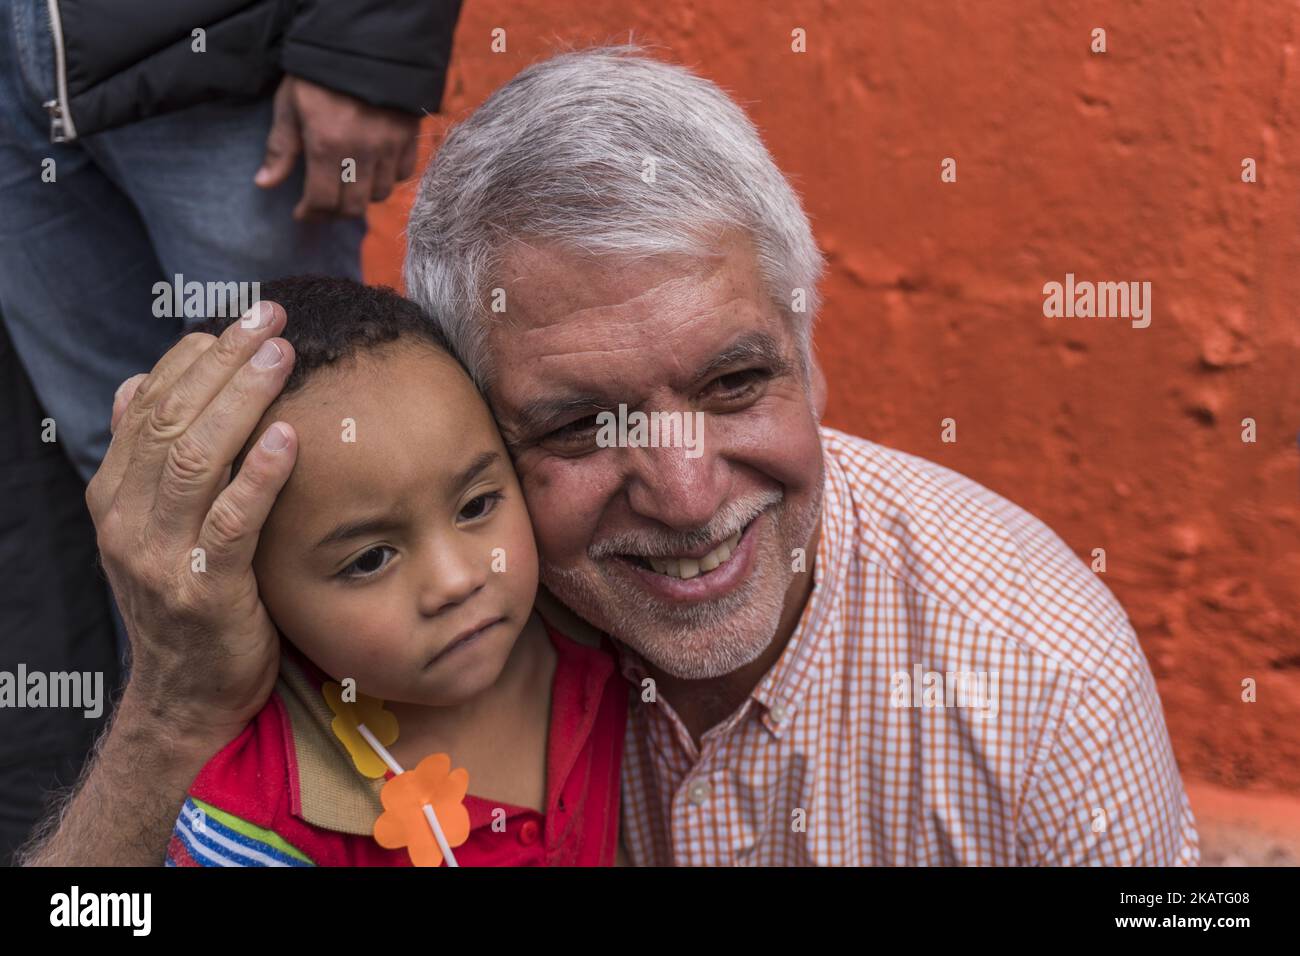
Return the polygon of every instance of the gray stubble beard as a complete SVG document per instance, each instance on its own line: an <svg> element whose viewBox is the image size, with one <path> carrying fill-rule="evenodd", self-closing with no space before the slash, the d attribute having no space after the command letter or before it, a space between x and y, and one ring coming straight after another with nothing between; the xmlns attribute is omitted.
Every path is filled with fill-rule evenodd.
<svg viewBox="0 0 1300 956"><path fill-rule="evenodd" d="M720 600L695 605L677 606L645 601L645 593L620 574L601 573L598 584L584 571L557 568L542 560L540 574L543 585L581 617L639 653L646 661L668 674L687 680L707 680L724 676L755 660L770 645L779 627L787 593L796 573L813 573L812 556L808 554L804 571L793 571L793 550L807 547L821 513L824 489L819 481L816 494L802 514L790 515L783 500L766 511L781 540L760 544L755 566L759 572ZM762 578L776 578L769 587L762 587Z"/></svg>

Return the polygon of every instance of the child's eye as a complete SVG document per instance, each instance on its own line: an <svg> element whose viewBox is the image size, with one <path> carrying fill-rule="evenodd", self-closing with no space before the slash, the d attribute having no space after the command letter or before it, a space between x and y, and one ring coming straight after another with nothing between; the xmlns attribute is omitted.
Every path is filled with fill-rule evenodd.
<svg viewBox="0 0 1300 956"><path fill-rule="evenodd" d="M387 565L391 559L390 555L395 554L395 550L389 546L375 546L366 551L346 567L339 572L339 577L360 578L368 577L377 573Z"/></svg>
<svg viewBox="0 0 1300 956"><path fill-rule="evenodd" d="M470 501L460 512L459 517L463 520L475 520L484 516L495 509L497 503L505 496L499 492L493 492L478 496Z"/></svg>

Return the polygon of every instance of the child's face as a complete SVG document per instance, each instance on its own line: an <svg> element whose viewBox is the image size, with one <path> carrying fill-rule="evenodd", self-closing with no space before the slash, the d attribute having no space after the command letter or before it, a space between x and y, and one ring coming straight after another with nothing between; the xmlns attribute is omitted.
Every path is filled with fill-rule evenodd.
<svg viewBox="0 0 1300 956"><path fill-rule="evenodd" d="M266 522L254 563L261 598L283 635L336 680L353 677L360 692L388 700L437 706L456 704L481 692L497 679L533 606L537 581L537 556L528 514L510 461L489 411L463 370L452 359L418 342L399 341L315 372L306 385L271 408L257 434L276 419L291 423L299 437L298 463ZM461 645L457 640L489 620L497 622Z"/></svg>

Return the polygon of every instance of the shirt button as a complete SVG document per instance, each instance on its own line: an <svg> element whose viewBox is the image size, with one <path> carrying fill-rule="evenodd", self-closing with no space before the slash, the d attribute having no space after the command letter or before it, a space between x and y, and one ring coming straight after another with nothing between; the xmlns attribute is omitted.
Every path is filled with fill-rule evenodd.
<svg viewBox="0 0 1300 956"><path fill-rule="evenodd" d="M522 844L529 845L536 843L539 835L539 827L536 821L530 819L525 821L522 825L519 832L519 839Z"/></svg>
<svg viewBox="0 0 1300 956"><path fill-rule="evenodd" d="M710 784L706 781L700 780L692 783L688 791L688 798L691 803L697 806L701 805L708 801L711 796L712 790Z"/></svg>
<svg viewBox="0 0 1300 956"><path fill-rule="evenodd" d="M785 708L778 704L771 707L769 712L771 718L775 723L779 724L784 722L786 715Z"/></svg>

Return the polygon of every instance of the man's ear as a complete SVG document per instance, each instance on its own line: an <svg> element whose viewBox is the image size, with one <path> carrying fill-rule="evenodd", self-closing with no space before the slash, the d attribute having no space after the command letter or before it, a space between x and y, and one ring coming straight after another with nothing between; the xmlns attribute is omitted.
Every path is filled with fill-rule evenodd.
<svg viewBox="0 0 1300 956"><path fill-rule="evenodd" d="M823 419L827 402L828 385L819 362L814 351L810 357L811 365L811 392L816 421L820 423Z"/></svg>

